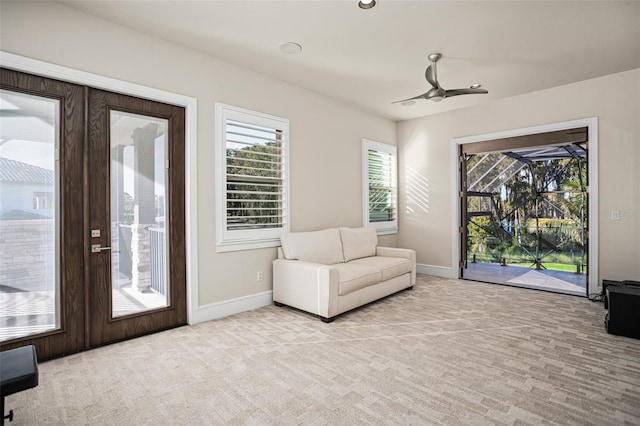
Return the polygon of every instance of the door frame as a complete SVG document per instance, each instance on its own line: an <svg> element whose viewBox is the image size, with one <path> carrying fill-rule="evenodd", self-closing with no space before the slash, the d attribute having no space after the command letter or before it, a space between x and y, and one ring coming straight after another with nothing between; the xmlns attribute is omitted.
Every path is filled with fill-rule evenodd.
<svg viewBox="0 0 640 426"><path fill-rule="evenodd" d="M452 278L460 278L461 246L460 228L461 206L459 195L461 188L461 176L459 159L460 145L505 138L572 129L578 127L588 127L588 148L589 152L588 163L588 208L589 228L588 241L589 277L587 285L587 293L590 298L601 290L599 277L598 238L599 205L598 188L598 117L587 118L515 129L491 133L451 139L451 147L452 193L451 207L453 214L452 228L451 232L452 238Z"/></svg>
<svg viewBox="0 0 640 426"><path fill-rule="evenodd" d="M192 97L99 75L41 61L6 52L0 50L0 62L4 68L42 76L132 96L171 104L185 108L185 221L187 288L187 324L194 324L198 322L198 262L197 181L197 99Z"/></svg>

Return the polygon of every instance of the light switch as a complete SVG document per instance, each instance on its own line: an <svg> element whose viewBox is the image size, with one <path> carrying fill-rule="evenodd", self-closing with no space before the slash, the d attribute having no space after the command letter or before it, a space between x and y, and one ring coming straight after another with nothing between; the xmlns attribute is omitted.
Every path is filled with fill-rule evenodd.
<svg viewBox="0 0 640 426"><path fill-rule="evenodd" d="M612 210L611 213L611 220L616 221L620 220L620 211L616 210Z"/></svg>

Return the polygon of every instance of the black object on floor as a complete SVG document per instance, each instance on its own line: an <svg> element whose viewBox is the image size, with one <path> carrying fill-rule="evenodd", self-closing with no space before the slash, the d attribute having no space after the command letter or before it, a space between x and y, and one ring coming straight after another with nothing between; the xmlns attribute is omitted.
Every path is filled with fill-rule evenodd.
<svg viewBox="0 0 640 426"><path fill-rule="evenodd" d="M13 420L13 410L10 410L8 415L5 415L5 397L12 394L38 386L38 370L36 350L33 345L22 347L5 351L0 353L0 386L2 425L4 425L5 419Z"/></svg>
<svg viewBox="0 0 640 426"><path fill-rule="evenodd" d="M608 310L605 319L607 333L629 337L640 338L640 287L633 285L629 285L617 286L611 285L606 288L606 298Z"/></svg>

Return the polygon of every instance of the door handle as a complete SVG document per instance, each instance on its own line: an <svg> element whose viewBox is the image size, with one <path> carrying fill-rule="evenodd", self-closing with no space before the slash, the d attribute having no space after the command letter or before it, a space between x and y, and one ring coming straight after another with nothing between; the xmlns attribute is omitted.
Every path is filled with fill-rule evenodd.
<svg viewBox="0 0 640 426"><path fill-rule="evenodd" d="M101 247L101 245L99 244L92 244L91 247L91 252L94 253L99 253L103 251L110 250L111 250L111 247Z"/></svg>

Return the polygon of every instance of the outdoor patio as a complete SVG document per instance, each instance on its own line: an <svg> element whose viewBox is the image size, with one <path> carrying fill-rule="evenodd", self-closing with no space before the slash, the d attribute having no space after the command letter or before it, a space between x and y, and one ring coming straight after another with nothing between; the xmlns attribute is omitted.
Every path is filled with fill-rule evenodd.
<svg viewBox="0 0 640 426"><path fill-rule="evenodd" d="M520 287L538 289L567 294L581 296L587 296L586 288L587 275L563 271L546 270L546 269L537 270L533 268L512 265L502 266L498 264L478 262L476 263L468 262L467 266L464 270L464 279L501 284L505 284Z"/></svg>

